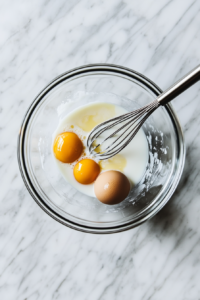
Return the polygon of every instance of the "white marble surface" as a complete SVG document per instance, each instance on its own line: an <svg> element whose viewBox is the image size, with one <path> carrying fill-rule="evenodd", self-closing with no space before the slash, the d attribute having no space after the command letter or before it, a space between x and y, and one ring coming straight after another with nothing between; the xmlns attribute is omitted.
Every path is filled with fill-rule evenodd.
<svg viewBox="0 0 200 300"><path fill-rule="evenodd" d="M76 300L167 299L200 299L200 162L199 158L200 148L200 82L174 101L174 105L183 127L187 146L186 164L182 178L174 196L162 211L151 220L139 227L123 233L107 236L86 234L69 229L54 221L39 208L28 193L23 183L18 169L16 153L17 135L23 115L33 99L42 88L56 76L65 71L80 65L97 62L115 63L129 67L143 73L164 89L200 62L200 0L151 0L147 1L119 0L100 1L84 0L32 1L9 0L0 2L0 300L70 299Z"/></svg>

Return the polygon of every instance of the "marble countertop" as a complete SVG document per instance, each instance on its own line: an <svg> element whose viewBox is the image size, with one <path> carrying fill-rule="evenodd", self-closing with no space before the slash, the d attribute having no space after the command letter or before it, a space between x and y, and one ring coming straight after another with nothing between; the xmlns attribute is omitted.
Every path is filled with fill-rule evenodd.
<svg viewBox="0 0 200 300"><path fill-rule="evenodd" d="M56 76L72 68L88 63L112 63L126 66L144 74L164 89L200 63L200 0L153 0L149 1L117 0L102 1L82 0L36 1L9 0L0 2L0 300L36 300L67 299L79 300L164 299L200 299L200 133L200 82L172 102L183 127L187 149L186 162L181 181L173 197L163 209L151 220L139 227L122 233L111 235L93 235L74 231L56 222L43 212L33 200L25 188L18 169L16 150L17 146L17 136L22 118L33 99L44 86Z"/></svg>

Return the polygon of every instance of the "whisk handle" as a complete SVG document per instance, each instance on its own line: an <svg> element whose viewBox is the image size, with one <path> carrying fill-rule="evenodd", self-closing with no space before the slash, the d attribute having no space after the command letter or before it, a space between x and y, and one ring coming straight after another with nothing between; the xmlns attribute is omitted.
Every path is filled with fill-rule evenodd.
<svg viewBox="0 0 200 300"><path fill-rule="evenodd" d="M191 71L186 75L174 84L161 94L157 97L157 101L162 105L164 105L172 100L198 81L199 79L200 81L200 65L199 65Z"/></svg>

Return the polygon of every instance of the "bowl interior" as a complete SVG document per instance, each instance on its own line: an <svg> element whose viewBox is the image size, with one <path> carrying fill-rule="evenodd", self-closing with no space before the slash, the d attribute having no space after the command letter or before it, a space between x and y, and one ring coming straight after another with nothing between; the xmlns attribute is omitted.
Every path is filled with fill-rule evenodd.
<svg viewBox="0 0 200 300"><path fill-rule="evenodd" d="M90 70L70 76L63 75L50 84L36 99L29 112L24 133L23 146L24 151L23 156L26 174L31 185L32 193L38 202L55 216L61 219L64 224L70 222L79 226L98 229L116 228L128 223L135 224L142 218L153 215L166 202L174 188L175 181L179 179L180 167L181 151L181 133L178 122L171 107L159 107L143 126L149 146L149 161L143 177L130 193L126 200L117 205L111 206L100 203L97 199L89 197L81 193L65 181L56 166L52 157L52 134L61 119L68 113L78 107L91 102L107 102L119 105L130 111L147 104L154 100L159 91L156 86L138 74L130 76L122 72L116 72L109 70Z"/></svg>

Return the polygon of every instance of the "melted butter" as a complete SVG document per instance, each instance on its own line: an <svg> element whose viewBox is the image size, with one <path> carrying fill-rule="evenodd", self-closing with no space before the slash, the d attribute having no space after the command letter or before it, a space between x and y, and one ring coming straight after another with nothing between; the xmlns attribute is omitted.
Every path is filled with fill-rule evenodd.
<svg viewBox="0 0 200 300"><path fill-rule="evenodd" d="M89 106L84 108L83 107L79 113L79 111L73 114L73 124L79 127L86 132L90 132L93 128L102 122L114 117L115 115L115 106L111 104L99 103L95 104L94 103L91 107ZM70 117L68 120L70 121Z"/></svg>
<svg viewBox="0 0 200 300"><path fill-rule="evenodd" d="M101 151L101 147L99 146L93 150L97 153L99 153ZM92 146L94 147L98 146L97 145L96 139L94 142L93 140Z"/></svg>
<svg viewBox="0 0 200 300"><path fill-rule="evenodd" d="M74 128L74 126L77 126L86 132L90 132L93 128L102 122L106 121L107 120L116 116L115 106L111 104L101 103L95 103L90 106L82 107L80 111L74 112L73 115L72 115L68 117L68 122L72 122L71 128ZM126 158L122 155L118 154L113 157L109 159L104 161L100 161L99 164L102 170L117 170L123 172L127 164ZM100 146L93 150L98 153L102 150ZM94 140L93 145L93 146L97 146L96 140L95 142ZM86 138L85 135L84 138Z"/></svg>
<svg viewBox="0 0 200 300"><path fill-rule="evenodd" d="M100 161L100 163L99 163L102 170L117 170L123 172L127 164L126 158L120 154L118 154L113 157L109 159L104 161Z"/></svg>

